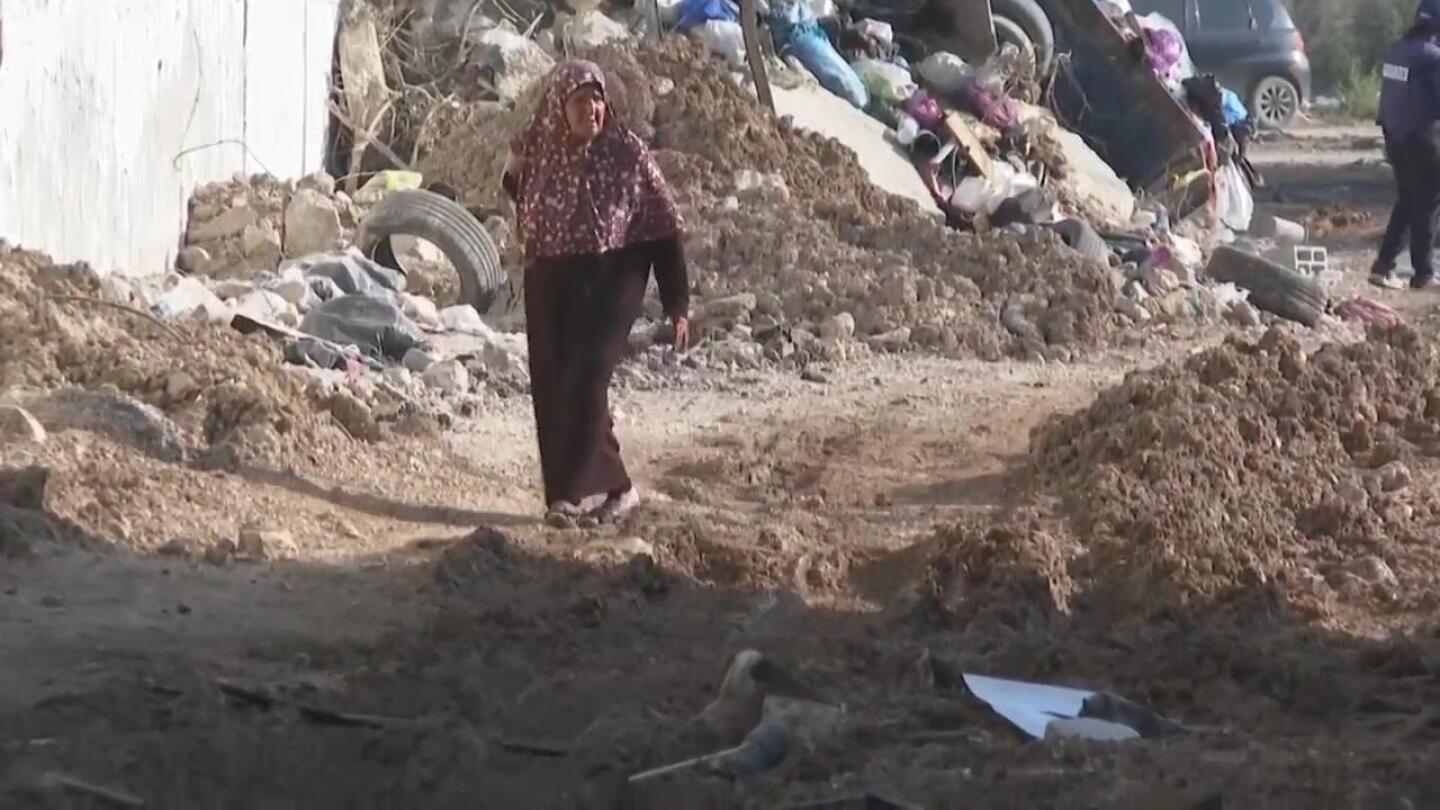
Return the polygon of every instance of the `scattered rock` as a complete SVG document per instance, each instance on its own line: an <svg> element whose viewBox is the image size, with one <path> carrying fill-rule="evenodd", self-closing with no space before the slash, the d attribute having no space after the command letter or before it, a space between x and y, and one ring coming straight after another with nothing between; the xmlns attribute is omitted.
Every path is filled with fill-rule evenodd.
<svg viewBox="0 0 1440 810"><path fill-rule="evenodd" d="M201 272L212 260L211 254L204 248L197 245L189 245L178 252L175 263L177 269L188 274L196 274Z"/></svg>
<svg viewBox="0 0 1440 810"><path fill-rule="evenodd" d="M734 320L746 315L755 310L758 304L756 295L749 293L743 293L710 301L705 304L701 311L701 318L707 322L726 321Z"/></svg>
<svg viewBox="0 0 1440 810"><path fill-rule="evenodd" d="M287 531L275 529L267 529L256 526L248 526L241 529L236 549L239 557L251 560L265 560L296 557L298 548L291 534Z"/></svg>
<svg viewBox="0 0 1440 810"><path fill-rule="evenodd" d="M911 329L903 326L871 337L865 342L873 349L880 351L899 351L905 348L910 341Z"/></svg>
<svg viewBox="0 0 1440 810"><path fill-rule="evenodd" d="M856 322L854 316L846 312L842 312L828 318L820 326L820 336L828 340L841 340L853 338L856 330Z"/></svg>
<svg viewBox="0 0 1440 810"><path fill-rule="evenodd" d="M1412 480L1412 474L1408 467L1402 462L1394 461L1383 466L1375 475L1381 491L1387 493L1401 490L1409 486Z"/></svg>
<svg viewBox="0 0 1440 810"><path fill-rule="evenodd" d="M1368 585L1377 585L1387 587L1398 587L1398 579L1391 567L1382 559L1376 556L1370 555L1352 561L1344 566L1343 572L1357 578Z"/></svg>
<svg viewBox="0 0 1440 810"><path fill-rule="evenodd" d="M44 443L48 437L42 424L27 410L15 405L0 404L0 444L11 442L20 443Z"/></svg>
<svg viewBox="0 0 1440 810"><path fill-rule="evenodd" d="M26 510L45 511L45 496L50 474L49 468L33 465L22 468L0 468L0 504Z"/></svg>
<svg viewBox="0 0 1440 810"><path fill-rule="evenodd" d="M312 189L301 189L295 193L285 211L284 222L284 248L287 255L293 257L333 250L342 240L344 232L336 202Z"/></svg>
<svg viewBox="0 0 1440 810"><path fill-rule="evenodd" d="M368 441L378 440L381 436L378 424L369 406L347 390L342 389L335 392L330 401L330 411L351 436L357 439Z"/></svg>
<svg viewBox="0 0 1440 810"><path fill-rule="evenodd" d="M280 233L268 222L262 221L245 228L241 236L241 249L249 264L266 269L272 269L278 265L282 257L282 242Z"/></svg>
<svg viewBox="0 0 1440 810"><path fill-rule="evenodd" d="M468 304L448 307L439 311L438 316L440 322L447 331L467 334L483 334L487 332L488 328L479 314L474 307Z"/></svg>
<svg viewBox="0 0 1440 810"><path fill-rule="evenodd" d="M402 358L402 366L415 374L423 374L438 361L438 357L432 352L417 348L411 348Z"/></svg>
<svg viewBox="0 0 1440 810"><path fill-rule="evenodd" d="M204 561L214 566L224 566L229 564L235 557L237 553L236 543L228 539L223 539L206 549L203 555Z"/></svg>
<svg viewBox="0 0 1440 810"><path fill-rule="evenodd" d="M1254 306L1247 301L1234 301L1226 309L1224 315L1229 322L1244 327L1255 327L1261 324L1259 312Z"/></svg>
<svg viewBox="0 0 1440 810"><path fill-rule="evenodd" d="M191 245L235 237L260 220L258 212L248 205L242 204L224 210L212 219L191 225L187 232L187 240Z"/></svg>
<svg viewBox="0 0 1440 810"><path fill-rule="evenodd" d="M421 296L410 294L404 294L402 307L404 314L422 328L431 329L441 328L444 324L437 306L431 299ZM474 311L472 306L470 311Z"/></svg>
<svg viewBox="0 0 1440 810"><path fill-rule="evenodd" d="M470 382L469 370L458 360L453 359L436 363L425 370L422 374L422 379L427 385L445 395L452 396L462 394L468 391Z"/></svg>

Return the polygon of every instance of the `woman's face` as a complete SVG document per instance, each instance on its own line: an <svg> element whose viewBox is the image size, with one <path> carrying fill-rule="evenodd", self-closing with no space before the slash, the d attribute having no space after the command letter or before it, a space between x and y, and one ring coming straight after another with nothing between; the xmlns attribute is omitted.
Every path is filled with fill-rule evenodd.
<svg viewBox="0 0 1440 810"><path fill-rule="evenodd" d="M606 109L604 95L599 86L589 83L577 89L569 95L565 103L565 116L571 134L578 140L587 143L599 135L604 126Z"/></svg>

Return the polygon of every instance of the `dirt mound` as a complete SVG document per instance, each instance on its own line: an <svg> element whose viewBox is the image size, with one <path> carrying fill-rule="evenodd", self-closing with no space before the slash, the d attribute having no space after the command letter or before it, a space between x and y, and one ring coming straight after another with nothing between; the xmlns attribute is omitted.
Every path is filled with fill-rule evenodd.
<svg viewBox="0 0 1440 810"><path fill-rule="evenodd" d="M1434 604L1439 557L1430 530L1438 506L1425 483L1437 472L1428 458L1440 444L1439 352L1413 331L1399 328L1348 346L1328 345L1307 356L1290 336L1273 330L1257 343L1233 341L1174 366L1135 374L1083 411L1036 431L1030 473L1064 498L1074 534L1088 549L1071 574L1088 583L1096 606L1136 614L1199 601L1223 601L1241 593L1269 593L1322 615L1339 617L1347 605L1403 610Z"/></svg>
<svg viewBox="0 0 1440 810"><path fill-rule="evenodd" d="M756 295L756 302L702 324L701 337L761 347L756 351L727 351L725 356L743 365L760 357L838 360L850 355L840 344L858 339L882 350L922 347L954 354L997 359L1005 355L1069 360L1078 349L1103 344L1116 328L1116 283L1107 267L1085 261L1048 232L975 234L956 233L922 214L912 202L883 193L869 182L853 153L833 141L775 120L744 90L715 68L694 44L681 40L632 52L608 47L593 56L624 90L620 113L636 129L653 129L657 157L682 204L688 224L688 252L700 300L740 294ZM510 140L528 119L538 87L511 110L493 104L469 106L440 134L422 168L428 177L454 185L474 205L504 205L497 182Z"/></svg>
<svg viewBox="0 0 1440 810"><path fill-rule="evenodd" d="M227 329L184 323L165 324L106 305L106 291L99 277L83 265L56 266L43 256L0 244L0 341L6 348L0 356L0 392L28 398L67 388L109 390L118 404L130 397L161 412L157 423L172 419L195 455L211 462L274 461L313 440L326 421L297 378L283 371L277 347L265 339L248 339ZM143 407L130 406L126 411L143 413Z"/></svg>

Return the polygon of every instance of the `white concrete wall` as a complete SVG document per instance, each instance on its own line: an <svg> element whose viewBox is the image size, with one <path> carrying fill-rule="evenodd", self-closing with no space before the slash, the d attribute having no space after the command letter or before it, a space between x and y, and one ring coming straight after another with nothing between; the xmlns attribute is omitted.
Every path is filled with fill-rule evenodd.
<svg viewBox="0 0 1440 810"><path fill-rule="evenodd" d="M0 67L0 239L51 254L57 261L88 261L98 269L136 275L159 272L171 266L183 232L187 200L195 185L244 172L270 171L282 177L299 176L322 168L328 87L339 0L0 0L4 23L4 63Z"/></svg>

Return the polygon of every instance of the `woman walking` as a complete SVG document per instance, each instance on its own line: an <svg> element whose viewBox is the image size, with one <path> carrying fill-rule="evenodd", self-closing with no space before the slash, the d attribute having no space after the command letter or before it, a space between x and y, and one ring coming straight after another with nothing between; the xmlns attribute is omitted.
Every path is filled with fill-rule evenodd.
<svg viewBox="0 0 1440 810"><path fill-rule="evenodd" d="M525 258L525 302L532 392L549 523L565 526L582 517L610 520L639 504L639 497L624 467L609 410L608 389L614 370L627 351L630 328L640 313L652 268L665 312L674 327L676 349L684 350L688 341L688 282L681 238L682 222L663 177L644 142L617 120L607 100L604 77L597 65L576 59L556 68L533 121L513 146L502 182L515 202ZM594 496L605 496L600 506L587 514L582 504Z"/></svg>

